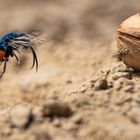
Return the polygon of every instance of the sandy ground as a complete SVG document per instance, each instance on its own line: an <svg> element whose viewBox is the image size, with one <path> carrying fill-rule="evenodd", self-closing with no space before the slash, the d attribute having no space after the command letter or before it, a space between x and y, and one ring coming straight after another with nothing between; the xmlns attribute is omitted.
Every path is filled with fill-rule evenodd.
<svg viewBox="0 0 140 140"><path fill-rule="evenodd" d="M114 0L116 1L106 0L99 1L87 0L68 1L62 0L40 0L39 2L36 0L27 1L15 0L10 1L6 0L1 0L0 16L1 20L0 25L1 36L6 33L17 31L23 32L42 27L47 36L46 41L40 46L36 48L37 55L39 60L39 70L36 74L35 69L30 70L30 66L32 62L32 57L30 52L22 51L20 56L22 64L18 65L13 57L10 59L6 73L0 80L0 139L3 140L88 140L140 140L140 135L139 131L140 127L140 73L126 68L124 64L116 57L117 50L115 42L115 37L116 31L121 21L130 16L139 12L139 2L136 3L132 0Z"/></svg>

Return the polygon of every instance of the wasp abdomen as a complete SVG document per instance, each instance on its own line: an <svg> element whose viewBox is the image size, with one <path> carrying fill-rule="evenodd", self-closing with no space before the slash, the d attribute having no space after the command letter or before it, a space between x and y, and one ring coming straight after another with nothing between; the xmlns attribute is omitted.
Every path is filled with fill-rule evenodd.
<svg viewBox="0 0 140 140"><path fill-rule="evenodd" d="M0 51L0 61L2 61L4 59L5 55L5 51L1 50Z"/></svg>

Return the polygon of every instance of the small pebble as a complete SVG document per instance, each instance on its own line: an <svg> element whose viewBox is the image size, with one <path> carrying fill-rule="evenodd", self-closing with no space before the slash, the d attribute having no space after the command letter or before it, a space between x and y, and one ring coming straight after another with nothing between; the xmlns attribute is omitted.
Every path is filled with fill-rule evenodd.
<svg viewBox="0 0 140 140"><path fill-rule="evenodd" d="M59 118L55 118L53 121L53 125L56 127L60 127L61 125L60 119Z"/></svg>
<svg viewBox="0 0 140 140"><path fill-rule="evenodd" d="M61 101L55 100L48 100L44 106L43 112L44 116L47 116L52 117L53 116L66 117L70 116L72 113L72 111L68 104Z"/></svg>
<svg viewBox="0 0 140 140"><path fill-rule="evenodd" d="M6 136L8 136L12 134L12 129L10 128L5 128L3 131L3 135Z"/></svg>
<svg viewBox="0 0 140 140"><path fill-rule="evenodd" d="M102 80L98 80L95 84L95 90L103 90L108 89L109 85L108 87L108 83L106 79L100 79Z"/></svg>
<svg viewBox="0 0 140 140"><path fill-rule="evenodd" d="M128 72L117 72L113 74L112 77L113 80L118 80L118 79L123 77L129 79L131 78L131 74Z"/></svg>
<svg viewBox="0 0 140 140"><path fill-rule="evenodd" d="M74 116L73 115L72 121L76 124L81 124L82 123L84 118L82 114L78 114Z"/></svg>
<svg viewBox="0 0 140 140"><path fill-rule="evenodd" d="M32 112L34 116L34 120L37 122L42 122L43 120L43 108L41 107L35 107Z"/></svg>
<svg viewBox="0 0 140 140"><path fill-rule="evenodd" d="M128 113L127 111L127 115L133 123L140 123L140 108L139 107L136 107L132 108Z"/></svg>
<svg viewBox="0 0 140 140"><path fill-rule="evenodd" d="M113 72L115 73L116 72L125 72L126 68L121 64L119 64L113 68Z"/></svg>
<svg viewBox="0 0 140 140"><path fill-rule="evenodd" d="M31 108L24 106L18 105L14 107L11 111L11 120L12 126L22 128L26 128L28 125L29 127L29 125L31 121L31 116L32 118L31 113Z"/></svg>
<svg viewBox="0 0 140 140"><path fill-rule="evenodd" d="M140 90L140 85L135 85L135 90L139 92Z"/></svg>
<svg viewBox="0 0 140 140"><path fill-rule="evenodd" d="M52 140L51 136L49 135L47 131L43 130L39 130L35 133L34 134L34 139L32 140Z"/></svg>
<svg viewBox="0 0 140 140"><path fill-rule="evenodd" d="M122 91L132 93L134 88L134 86L132 85L126 85L128 86L124 86L122 89Z"/></svg>
<svg viewBox="0 0 140 140"><path fill-rule="evenodd" d="M122 79L118 79L120 80L114 81L114 83L113 88L118 91L122 88L123 83Z"/></svg>

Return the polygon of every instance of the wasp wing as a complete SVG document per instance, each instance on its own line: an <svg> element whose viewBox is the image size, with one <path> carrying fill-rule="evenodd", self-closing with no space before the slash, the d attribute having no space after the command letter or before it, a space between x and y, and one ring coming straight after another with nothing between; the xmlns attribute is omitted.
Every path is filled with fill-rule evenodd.
<svg viewBox="0 0 140 140"><path fill-rule="evenodd" d="M17 52L19 48L23 48L26 49L30 48L32 52L33 58L33 63L31 67L32 69L36 63L36 72L38 69L38 61L36 53L33 47L40 45L44 40L45 42L46 34L40 31L31 31L33 32L23 33L19 34L19 37L17 37L13 39L10 40L8 44L8 45L12 47L14 51L15 49Z"/></svg>
<svg viewBox="0 0 140 140"><path fill-rule="evenodd" d="M10 40L9 45L13 46L16 50L17 47L17 49L21 47L25 48L29 48L29 46L33 46L31 47L35 46L33 47L40 45L44 40L45 42L46 34L40 31L31 31L33 32L23 33L19 34L20 36L16 38Z"/></svg>

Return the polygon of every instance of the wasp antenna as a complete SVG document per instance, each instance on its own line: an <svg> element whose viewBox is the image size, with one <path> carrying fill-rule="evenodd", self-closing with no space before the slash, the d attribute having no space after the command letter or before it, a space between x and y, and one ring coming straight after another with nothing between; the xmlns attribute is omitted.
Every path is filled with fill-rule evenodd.
<svg viewBox="0 0 140 140"><path fill-rule="evenodd" d="M30 46L31 52L32 50L33 58L33 63L31 67L32 69L34 66L36 62L36 73L38 70L38 61L37 56L33 48L33 47Z"/></svg>

